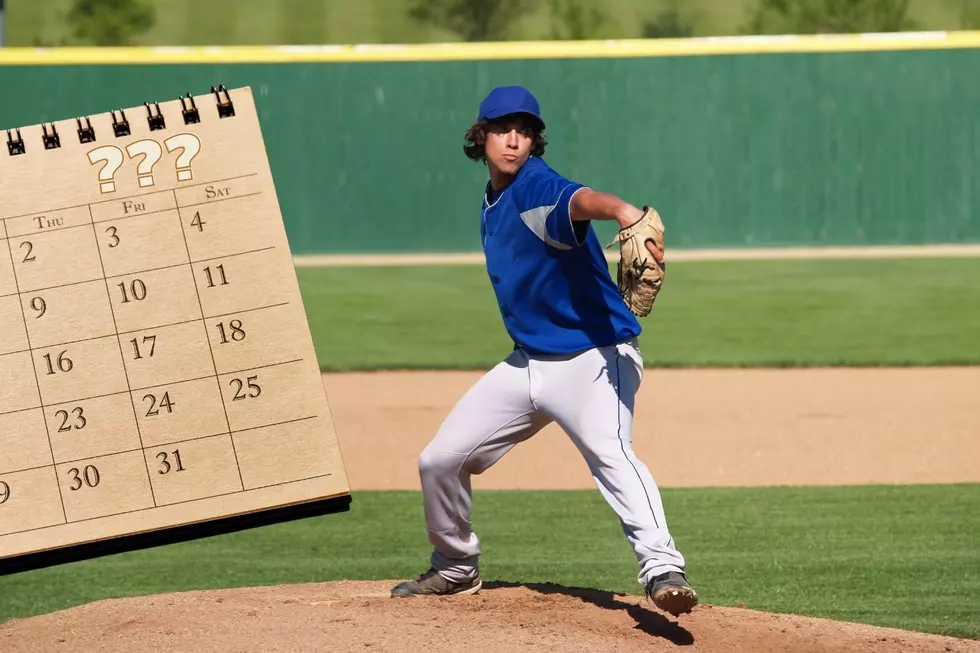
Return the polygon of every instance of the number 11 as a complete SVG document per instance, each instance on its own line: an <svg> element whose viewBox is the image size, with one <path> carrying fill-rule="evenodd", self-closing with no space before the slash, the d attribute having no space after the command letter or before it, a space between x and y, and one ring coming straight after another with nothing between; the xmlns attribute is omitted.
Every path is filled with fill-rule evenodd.
<svg viewBox="0 0 980 653"><path fill-rule="evenodd" d="M220 277L220 284L215 284L212 274L210 266L205 268L204 271L207 278L208 287L215 287L215 285L227 285L228 283L222 263L216 267Z"/></svg>

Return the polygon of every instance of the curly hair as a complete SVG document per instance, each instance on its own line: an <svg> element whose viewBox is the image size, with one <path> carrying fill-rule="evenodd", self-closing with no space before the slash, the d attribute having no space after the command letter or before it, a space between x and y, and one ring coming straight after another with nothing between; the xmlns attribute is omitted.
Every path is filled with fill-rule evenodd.
<svg viewBox="0 0 980 653"><path fill-rule="evenodd" d="M463 149L466 156L472 160L486 162L485 147L486 136L489 129L496 124L502 124L505 120L514 118L511 116L506 116L500 119L490 120L484 119L473 124L465 133ZM540 157L544 154L547 144L547 139L542 124L532 117L518 116L518 120L523 124L524 130L532 139L531 155Z"/></svg>

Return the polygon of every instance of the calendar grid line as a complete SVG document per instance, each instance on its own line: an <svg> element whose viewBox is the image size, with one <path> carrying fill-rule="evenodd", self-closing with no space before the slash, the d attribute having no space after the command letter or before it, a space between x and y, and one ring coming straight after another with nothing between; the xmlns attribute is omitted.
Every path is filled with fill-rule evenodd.
<svg viewBox="0 0 980 653"><path fill-rule="evenodd" d="M291 480L286 482L270 484L248 488L244 491L252 491L271 488L274 487L280 487L294 483L298 483L310 480L313 480L321 478L325 478L334 475L331 473L322 474Z"/></svg>
<svg viewBox="0 0 980 653"><path fill-rule="evenodd" d="M162 383L158 384L135 388L131 391L136 392L158 388L168 386L177 385L199 381L218 377L215 375L209 374L202 376L178 381Z"/></svg>
<svg viewBox="0 0 980 653"><path fill-rule="evenodd" d="M179 263L147 269L143 269L131 272L121 273L122 274L107 275L105 279L116 279L146 273L188 266L188 262L183 262Z"/></svg>
<svg viewBox="0 0 980 653"><path fill-rule="evenodd" d="M233 374L294 363L298 362L302 362L303 359L294 359L236 370L216 373L188 379L184 379L145 386L135 387L120 391L49 404L42 403L41 406L33 408L47 408L73 402L90 401L90 400L131 393L167 386L179 385L213 378L218 379L218 377L225 375ZM195 323L201 320L194 320Z"/></svg>
<svg viewBox="0 0 980 653"><path fill-rule="evenodd" d="M317 414L312 416L298 418L252 427L234 430L231 434L240 433L274 427L297 422L310 420L319 417Z"/></svg>
<svg viewBox="0 0 980 653"><path fill-rule="evenodd" d="M231 432L221 432L217 433L214 433L207 435L188 438L183 438L179 440L175 440L144 448L143 451L147 451L153 449L157 449L206 439L224 436L231 436Z"/></svg>
<svg viewBox="0 0 980 653"><path fill-rule="evenodd" d="M37 346L33 348L4 352L0 357L19 354L28 353L35 351L106 338L126 335L184 325L202 321L196 317L192 319L128 330L64 342L60 342ZM205 316L204 321L218 318L276 308L289 305L289 301L226 313ZM0 416L12 413L31 409L21 409L13 411L0 412ZM0 295L0 298L19 295L17 292L9 295ZM136 390L147 388L137 388Z"/></svg>
<svg viewBox="0 0 980 653"><path fill-rule="evenodd" d="M44 409L60 406L71 403L77 403L99 399L121 395L130 393L132 391L125 390L120 391L85 397L78 399L70 399L66 401L48 404L43 403L39 408Z"/></svg>
<svg viewBox="0 0 980 653"><path fill-rule="evenodd" d="M77 403L126 394L168 386L179 385L219 377L224 375L235 374L254 370L301 362L305 359L294 359L231 371L221 372L198 377L145 386L128 388L124 390L62 401L48 404L43 402L39 405L10 411L0 412L0 416L35 410L42 410L71 403ZM239 432L236 430L231 430L229 425L229 429L233 432ZM201 320L192 320L196 322Z"/></svg>
<svg viewBox="0 0 980 653"><path fill-rule="evenodd" d="M31 289L0 295L0 298L31 293L38 293L53 290L57 290L74 286L103 281L109 279L115 279L144 273L176 268L188 265L247 255L275 249L275 245L262 248L218 256L193 260L176 264L147 269L142 269L124 273L111 275L87 280Z"/></svg>
<svg viewBox="0 0 980 653"><path fill-rule="evenodd" d="M187 256L188 264L190 266L202 322L206 319L195 272L183 223L178 210L178 221L183 239ZM224 399L224 395L221 391L219 376L210 336L206 336L215 382L218 387L218 392L222 400L221 402L226 424L230 433L232 431L226 403ZM233 434L230 439L241 486L244 491L244 482ZM177 197L176 188L173 191L175 202L179 204L179 198Z"/></svg>
<svg viewBox="0 0 980 653"><path fill-rule="evenodd" d="M170 208L151 210L153 211L143 211L129 215L118 216L94 220L94 224L103 224L107 222L115 222L123 220L129 220L135 218L141 218L146 216L180 210L176 206Z"/></svg>
<svg viewBox="0 0 980 653"><path fill-rule="evenodd" d="M62 463L56 462L52 464L38 465L26 468L14 469L0 473L0 476L7 476L15 474L38 470L41 469L45 469Z"/></svg>
<svg viewBox="0 0 980 653"><path fill-rule="evenodd" d="M213 319L221 317L224 317L263 310L285 306L291 303L287 301L274 304L236 311L208 316L204 319Z"/></svg>
<svg viewBox="0 0 980 653"><path fill-rule="evenodd" d="M84 224L55 227L45 228L41 230L19 234L10 235L8 239L19 239L32 237L36 235L43 235L72 229L87 228L91 223L84 223Z"/></svg>
<svg viewBox="0 0 980 653"><path fill-rule="evenodd" d="M232 371L216 373L219 376L233 374L238 374L244 372L278 366L302 362L302 358L290 360L250 367Z"/></svg>
<svg viewBox="0 0 980 653"><path fill-rule="evenodd" d="M46 419L44 419L44 425L49 447L48 453L51 459L51 467L58 490L64 523L67 523L67 513L65 508L64 499L62 488L57 475L57 471L54 462L53 445L51 440L50 429ZM43 396L41 395L40 384L35 361L32 354L31 359L39 402L43 405ZM8 238L7 242L8 250L11 256L11 267L16 289L20 294L19 282L15 266L13 264L13 257L10 243ZM26 315L24 311L23 305L20 301L21 307L21 315L25 331L25 335L29 348L31 347L30 334L27 325Z"/></svg>
<svg viewBox="0 0 980 653"><path fill-rule="evenodd" d="M144 452L197 441L224 436L232 437L236 433L242 433L274 427L318 418L318 415L303 417L239 429L168 441L157 444L119 451L115 451L61 461L55 460L52 464L48 464L10 470L0 473L4 476L42 469L53 466L75 464L91 460L95 460L109 456L120 455L138 452Z"/></svg>
<svg viewBox="0 0 980 653"><path fill-rule="evenodd" d="M89 203L89 206L94 206L133 199L149 197L155 195L164 195L168 194L168 190L150 190L150 191L127 196L121 196ZM220 183L216 181L215 183Z"/></svg>
<svg viewBox="0 0 980 653"><path fill-rule="evenodd" d="M103 278L95 278L93 279L89 279L82 281L74 282L39 288L34 288L21 291L16 294L20 295L43 292L51 290L57 290L70 287L103 281Z"/></svg>
<svg viewBox="0 0 980 653"><path fill-rule="evenodd" d="M91 460L96 460L110 456L121 455L139 452L145 452L205 439L232 435L228 432L222 432L167 442L156 445L111 452L69 460L62 461L54 463L57 465L65 465L85 462ZM31 471L29 470L16 470L19 471Z"/></svg>
<svg viewBox="0 0 980 653"><path fill-rule="evenodd" d="M41 405L18 409L8 411L0 412L0 417L13 414L35 410L42 410L43 406ZM40 401L40 395L39 398Z"/></svg>
<svg viewBox="0 0 980 653"><path fill-rule="evenodd" d="M117 335L121 336L146 331L150 331L189 324L202 321L200 319L194 318L195 319L184 320L165 324L146 327L124 331L120 331Z"/></svg>
<svg viewBox="0 0 980 653"><path fill-rule="evenodd" d="M140 193L128 196L121 196L106 200L101 200L97 202L80 204L68 206L46 209L23 214L16 215L0 218L0 221L12 220L20 218L37 216L49 213L55 213L68 210L82 208L88 208L91 212L91 207L103 204L141 198L156 194L163 194L169 192L165 190L156 190L148 192ZM196 186L221 183L228 181L254 176L256 173L245 174L232 177L202 182L193 186Z"/></svg>
<svg viewBox="0 0 980 653"><path fill-rule="evenodd" d="M194 318L188 320L146 327L119 332L119 335L125 335L145 331L154 330L183 325L202 321L198 318ZM282 302L274 304L227 313L205 316L204 320L216 319L216 318L229 316L284 306L289 304L289 302Z"/></svg>
<svg viewBox="0 0 980 653"><path fill-rule="evenodd" d="M118 326L116 319L114 306L112 306L111 295L108 284L108 279L105 275L105 269L102 257L101 249L98 245L98 237L91 205L88 206L89 213L92 220L91 225L94 237L96 238L96 248L103 274L103 279L105 284L106 294L110 307L110 313L112 318L119 355L127 386L131 405L133 412L133 417L141 447L145 446L144 445L134 400L132 398L132 387L129 376L128 369L126 365L121 342L119 341ZM158 506L157 505L153 489L148 465L144 464L144 468L146 472L154 507Z"/></svg>
<svg viewBox="0 0 980 653"><path fill-rule="evenodd" d="M117 334L113 333L110 333L101 335L78 339L70 341L55 343L44 345L39 345L30 349L13 352L8 353L25 353L39 351L52 348L92 341L110 338L115 338Z"/></svg>
<svg viewBox="0 0 980 653"><path fill-rule="evenodd" d="M275 249L275 246L269 246L261 248L240 252L234 254L217 256L207 258L199 259L192 261L194 263L210 262L210 261L247 255L271 250Z"/></svg>
<svg viewBox="0 0 980 653"><path fill-rule="evenodd" d="M248 173L244 174L217 180L211 181L200 182L193 184L182 184L181 188L188 188L204 186L211 184L218 183L251 177L255 177L259 173Z"/></svg>
<svg viewBox="0 0 980 653"><path fill-rule="evenodd" d="M257 191L255 192L209 200L202 202L197 202L192 204L178 205L179 209L191 208L204 205L209 205L253 196L262 195L262 191Z"/></svg>
<svg viewBox="0 0 980 653"><path fill-rule="evenodd" d="M155 507L160 508L180 505L251 492L303 482L333 476L332 472L311 476L279 483L270 484L246 488L230 492L226 492L169 503ZM78 524L90 521L152 510L146 507L112 513L66 522L70 524ZM65 525L63 523L11 532L3 536L40 531Z"/></svg>

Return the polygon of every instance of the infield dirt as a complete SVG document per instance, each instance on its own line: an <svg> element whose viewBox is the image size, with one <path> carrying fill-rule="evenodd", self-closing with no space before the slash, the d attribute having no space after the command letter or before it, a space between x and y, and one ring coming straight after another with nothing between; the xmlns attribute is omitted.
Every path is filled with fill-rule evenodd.
<svg viewBox="0 0 980 653"><path fill-rule="evenodd" d="M662 487L674 487L980 482L980 367L907 368L740 369L647 369L636 400L632 446ZM324 375L324 380L353 489L419 489L417 457L458 398L480 376L479 372L383 372ZM526 442L520 444L483 475L474 477L473 489L564 489L595 488L587 468L568 437L552 424Z"/></svg>
<svg viewBox="0 0 980 653"><path fill-rule="evenodd" d="M647 653L678 650L736 653L822 653L841 651L852 653L963 653L980 651L980 642L825 620L763 613L744 609L703 606L675 621L649 609L640 598L590 590L577 590L551 586L490 586L478 595L468 597L393 599L388 597L390 582L349 582L191 592L147 597L105 600L57 613L11 622L0 628L0 648L6 653L97 651L108 653L159 651L206 653L258 653L348 651L420 652L425 651L479 651L483 653L530 651L594 652L615 651Z"/></svg>

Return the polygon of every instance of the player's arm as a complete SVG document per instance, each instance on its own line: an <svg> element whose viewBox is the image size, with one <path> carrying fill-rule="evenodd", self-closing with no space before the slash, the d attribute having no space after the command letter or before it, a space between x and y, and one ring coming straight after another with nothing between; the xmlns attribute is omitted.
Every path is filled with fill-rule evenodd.
<svg viewBox="0 0 980 653"><path fill-rule="evenodd" d="M643 214L642 210L612 194L598 191L583 187L573 194L569 203L569 214L572 221L607 220L612 220L617 222L621 229L630 226L639 220ZM663 253L656 248L652 243L647 243L648 248L658 262L663 262Z"/></svg>
<svg viewBox="0 0 980 653"><path fill-rule="evenodd" d="M642 210L612 194L593 190L589 188L580 188L572 197L570 203L570 216L573 221L604 220L614 220L623 228L637 221L642 215Z"/></svg>

